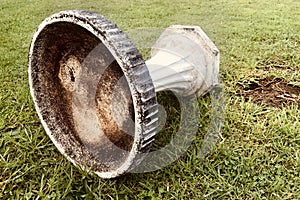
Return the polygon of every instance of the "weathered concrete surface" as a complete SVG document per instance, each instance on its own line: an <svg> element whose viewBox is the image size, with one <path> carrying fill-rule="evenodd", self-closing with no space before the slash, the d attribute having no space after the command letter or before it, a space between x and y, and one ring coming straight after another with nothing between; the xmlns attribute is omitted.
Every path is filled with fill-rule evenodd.
<svg viewBox="0 0 300 200"><path fill-rule="evenodd" d="M37 112L48 135L59 150L63 154L74 164L84 169L89 169L104 178L112 178L130 171L139 164L149 149L156 133L158 122L158 108L155 91L170 90L185 95L197 94L199 97L207 91L218 82L219 52L218 50L199 27L183 26L170 26L160 37L152 50L152 58L147 62L148 68L142 57L136 48L124 33L114 24L102 16L94 13L74 10L57 13L44 20L33 37L29 53L29 76L30 88Z"/></svg>
<svg viewBox="0 0 300 200"><path fill-rule="evenodd" d="M128 171L139 163L142 158L138 153L147 151L155 133L157 122L157 108L156 97L153 85L144 61L136 48L122 31L114 24L102 16L94 13L74 10L76 11L65 11L55 14L44 20L34 35L29 54L29 79L31 92L37 112L47 133L57 147L72 163L85 169L90 169L103 178L110 178L118 176ZM121 110L115 119L112 114ZM123 84L118 83L123 75ZM123 127L118 125L123 123Z"/></svg>

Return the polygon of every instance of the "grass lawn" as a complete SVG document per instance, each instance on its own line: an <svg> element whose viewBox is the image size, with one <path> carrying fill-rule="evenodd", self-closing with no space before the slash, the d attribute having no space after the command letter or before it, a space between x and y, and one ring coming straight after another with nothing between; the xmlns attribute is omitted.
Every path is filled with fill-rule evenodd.
<svg viewBox="0 0 300 200"><path fill-rule="evenodd" d="M0 199L92 199L96 198L111 199L300 199L300 91L300 2L295 0L221 0L217 1L205 0L148 1L144 0L109 0L64 0L58 1L42 0L1 0L0 5ZM163 28L173 24L200 25L221 51L220 77L225 85L226 94L226 119L222 133L222 138L208 156L204 159L198 156L198 151L209 122L209 98L199 99L199 106L204 113L202 126L199 130L199 135L185 155L171 165L154 172L142 174L131 174L110 180L104 180L76 168L59 153L46 134L36 114L29 91L27 72L27 54L33 33L43 19L56 12L71 9L78 9L94 11L105 16L114 22L126 32L138 28ZM274 97L267 94L281 89ZM278 88L283 82L286 86ZM279 101L271 103L274 99Z"/></svg>

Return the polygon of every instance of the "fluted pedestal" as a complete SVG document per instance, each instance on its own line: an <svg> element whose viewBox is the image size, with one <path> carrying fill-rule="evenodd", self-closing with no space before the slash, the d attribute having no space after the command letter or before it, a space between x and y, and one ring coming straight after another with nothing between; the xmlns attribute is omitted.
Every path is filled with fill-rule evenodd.
<svg viewBox="0 0 300 200"><path fill-rule="evenodd" d="M195 94L200 97L212 87L218 83L219 63L219 51L217 48L206 35L199 26L188 26L174 25L165 30L152 48L151 57L146 63L156 91L157 92L165 90L170 90L182 95L190 95Z"/></svg>

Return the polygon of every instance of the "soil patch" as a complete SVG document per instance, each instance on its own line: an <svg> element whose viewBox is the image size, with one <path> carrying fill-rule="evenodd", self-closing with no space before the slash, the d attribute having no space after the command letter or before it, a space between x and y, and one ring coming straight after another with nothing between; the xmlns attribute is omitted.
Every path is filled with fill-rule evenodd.
<svg viewBox="0 0 300 200"><path fill-rule="evenodd" d="M287 105L298 104L300 107L300 87L289 83L284 79L272 76L261 79L255 78L246 83L240 84L240 94L245 97L246 100L250 100L253 102L258 104L265 103L270 106L275 107L281 108Z"/></svg>

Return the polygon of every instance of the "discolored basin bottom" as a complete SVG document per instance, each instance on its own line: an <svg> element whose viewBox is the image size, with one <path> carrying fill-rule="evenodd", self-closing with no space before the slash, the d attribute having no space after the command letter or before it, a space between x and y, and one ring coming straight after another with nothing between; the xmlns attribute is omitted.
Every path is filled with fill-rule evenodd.
<svg viewBox="0 0 300 200"><path fill-rule="evenodd" d="M47 26L40 34L36 41L32 58L32 65L31 74L35 100L40 114L47 128L47 132L57 146L71 158L81 165L86 165L100 171L112 170L118 168L126 159L132 146L134 137L134 110L130 90L120 67L107 48L101 43L99 39L83 28L77 25L69 23L59 22Z"/></svg>

